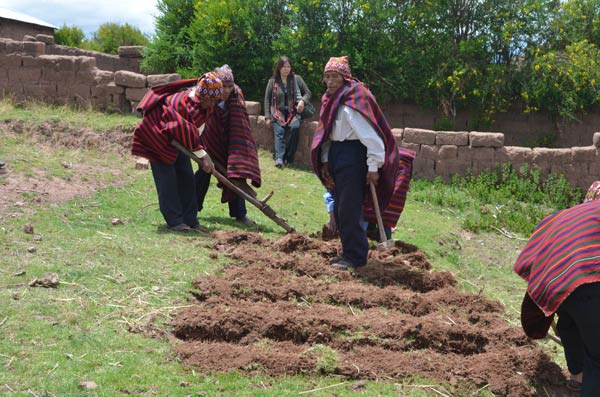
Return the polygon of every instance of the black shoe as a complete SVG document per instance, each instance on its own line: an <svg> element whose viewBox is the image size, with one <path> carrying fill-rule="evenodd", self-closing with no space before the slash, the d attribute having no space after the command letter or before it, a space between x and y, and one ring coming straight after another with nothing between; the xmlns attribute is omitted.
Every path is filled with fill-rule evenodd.
<svg viewBox="0 0 600 397"><path fill-rule="evenodd" d="M190 227L191 230L203 233L209 233L209 229L203 226L198 223L198 224L195 225Z"/></svg>
<svg viewBox="0 0 600 397"><path fill-rule="evenodd" d="M335 263L337 263L343 260L343 257L341 256L336 256L332 257L329 261L329 263L333 265Z"/></svg>
<svg viewBox="0 0 600 397"><path fill-rule="evenodd" d="M236 218L236 221L246 226L251 227L255 227L257 223L246 216L245 216L241 218Z"/></svg>
<svg viewBox="0 0 600 397"><path fill-rule="evenodd" d="M0 160L0 168L1 168L5 167L6 163L5 162L1 162Z"/></svg>
<svg viewBox="0 0 600 397"><path fill-rule="evenodd" d="M275 162L275 166L278 168L283 169L284 167L284 163L282 159L276 159Z"/></svg>
<svg viewBox="0 0 600 397"><path fill-rule="evenodd" d="M192 228L186 224L182 224L184 223L171 227L169 227L169 230L177 232L187 232L192 230Z"/></svg>
<svg viewBox="0 0 600 397"><path fill-rule="evenodd" d="M343 270L354 270L359 267L364 266L362 265L355 265L343 258L337 262L331 264L331 265L334 269Z"/></svg>

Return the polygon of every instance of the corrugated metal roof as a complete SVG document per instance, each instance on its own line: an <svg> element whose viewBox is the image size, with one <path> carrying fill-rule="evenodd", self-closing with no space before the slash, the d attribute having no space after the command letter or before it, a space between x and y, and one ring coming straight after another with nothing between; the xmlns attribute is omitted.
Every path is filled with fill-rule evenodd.
<svg viewBox="0 0 600 397"><path fill-rule="evenodd" d="M0 18L4 18L32 24L58 29L58 27L46 22L41 20L25 14L0 7Z"/></svg>

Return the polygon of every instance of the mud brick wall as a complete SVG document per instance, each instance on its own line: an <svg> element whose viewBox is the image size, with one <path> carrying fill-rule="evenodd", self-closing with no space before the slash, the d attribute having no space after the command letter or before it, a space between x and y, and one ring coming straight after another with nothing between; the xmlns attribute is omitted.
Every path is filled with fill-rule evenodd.
<svg viewBox="0 0 600 397"><path fill-rule="evenodd" d="M524 164L533 169L540 170L542 177L552 173L565 176L572 186L586 190L594 180L600 180L600 132L593 133L592 146L553 149L547 148L530 148L504 145L504 134L492 132L480 132L436 131L412 128L393 128L392 131L399 146L414 150L417 154L413 176L430 180L438 177L448 181L453 174L463 175L468 171L476 173L494 168L505 163L510 163L517 170ZM259 102L248 102L247 106L257 145L273 151L273 130L266 127L265 118L261 115L261 107ZM310 166L310 151L313 134L317 126L316 121L302 123L298 149L295 160L299 164Z"/></svg>
<svg viewBox="0 0 600 397"><path fill-rule="evenodd" d="M150 86L178 80L182 77L178 74L146 75L129 70L114 70L119 68L139 69L139 47L119 47L120 57L56 45L52 36L38 35L34 37L26 37L24 41L0 38L0 95L13 97L18 100L33 99L56 104L77 104L85 107L89 106L101 110L123 112L132 112Z"/></svg>

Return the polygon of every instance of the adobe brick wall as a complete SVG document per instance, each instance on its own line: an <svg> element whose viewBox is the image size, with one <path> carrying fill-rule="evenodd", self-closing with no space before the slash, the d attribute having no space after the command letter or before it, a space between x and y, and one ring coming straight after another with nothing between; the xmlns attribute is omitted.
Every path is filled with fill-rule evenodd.
<svg viewBox="0 0 600 397"><path fill-rule="evenodd" d="M120 47L118 56L55 45L52 36L38 35L34 38L29 35L24 42L0 37L0 95L13 97L18 100L27 99L35 99L56 104L65 104L74 103L85 107L91 106L100 110L124 112L132 112L150 86L178 80L182 77L178 74L146 75L139 73L140 47Z"/></svg>
<svg viewBox="0 0 600 397"><path fill-rule="evenodd" d="M593 181L600 179L600 132L593 133L591 146L575 147L555 149L545 148L530 148L504 145L504 133L469 131L437 131L413 128L393 128L392 130L398 145L416 151L417 155L414 165L414 176L430 180L438 177L448 181L453 174L463 175L469 170L476 174L506 163L511 163L516 170L526 164L532 169L540 170L542 177L552 173L565 176L572 186L586 190ZM248 108L255 138L258 145L271 151L273 150L273 133L271 128L267 128L264 116L260 115L260 102L248 102ZM298 148L295 159L298 164L310 166L310 149L313 135L318 122L310 121L302 124Z"/></svg>
<svg viewBox="0 0 600 397"><path fill-rule="evenodd" d="M135 58L139 48L120 47L120 56L112 56L55 45L52 36L38 34L35 38L30 36L24 41L0 38L0 96L9 95L17 99L33 99L60 104L75 103L103 110L126 112L132 112L150 86L180 79L179 74L147 75L125 69L126 63L115 59ZM455 174L464 174L468 169L476 173L508 162L517 168L526 164L545 175L551 172L564 175L573 186L585 189L595 180L600 179L600 132L593 133L592 145L557 149L506 146L504 133L467 131L437 131L409 127L392 129L398 144L416 151L417 155L414 166L414 176L429 179L437 177L447 179ZM248 111L257 143L268 150L273 149L273 131L267 128L258 102L248 102ZM312 137L317 125L316 121L303 122L296 158L297 163L309 166Z"/></svg>

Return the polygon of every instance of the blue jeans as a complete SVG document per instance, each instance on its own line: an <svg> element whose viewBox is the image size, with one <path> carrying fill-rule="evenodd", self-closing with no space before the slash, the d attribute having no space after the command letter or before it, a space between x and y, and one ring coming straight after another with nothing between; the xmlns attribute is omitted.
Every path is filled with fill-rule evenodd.
<svg viewBox="0 0 600 397"><path fill-rule="evenodd" d="M301 118L296 117L289 126L283 127L273 120L272 125L274 133L274 143L275 159L280 159L285 162L289 163L293 163L296 150L298 146L300 126L301 124ZM287 143L285 137L287 129L289 129L289 137Z"/></svg>
<svg viewBox="0 0 600 397"><path fill-rule="evenodd" d="M191 227L198 225L197 214L197 203L195 195L194 178L194 172L189 158L181 152L179 152L175 162L171 165L160 162L151 161L151 168L157 191L160 210L168 226L172 227L182 224L186 224Z"/></svg>
<svg viewBox="0 0 600 397"><path fill-rule="evenodd" d="M574 322L577 332L571 332L564 335L560 334L561 338L564 338L563 343L566 348L579 345L583 346L583 385L581 393L581 397L592 397L597 396L600 388L600 317L598 314L598 308L600 308L600 282L584 284L580 286L566 298L557 311L560 321Z"/></svg>

